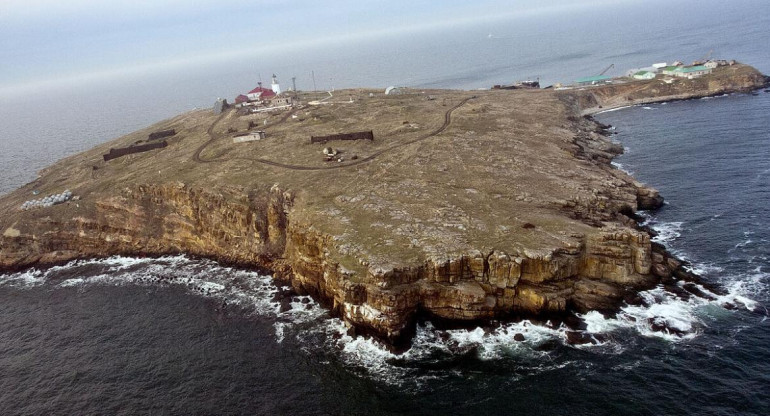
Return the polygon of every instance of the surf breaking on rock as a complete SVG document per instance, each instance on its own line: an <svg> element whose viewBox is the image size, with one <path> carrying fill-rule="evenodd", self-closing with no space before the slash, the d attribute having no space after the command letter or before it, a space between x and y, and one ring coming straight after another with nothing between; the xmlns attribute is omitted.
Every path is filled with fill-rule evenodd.
<svg viewBox="0 0 770 416"><path fill-rule="evenodd" d="M249 121L230 111L217 116L199 110L153 126L183 132L168 139L169 145L157 153L138 153L119 163L101 159L102 147L128 145L146 130L61 161L44 172L38 180L0 199L0 209L9 214L1 219L0 264L6 270L59 263L77 258L123 255L163 255L184 253L267 270L302 294L309 294L358 331L396 344L410 340L419 317L460 322L616 309L639 292L655 287L662 279L679 279L695 285L695 277L673 256L652 244L649 231L638 227L636 211L660 206L662 197L609 163L623 148L609 141L607 128L582 115L596 106L606 108L633 100L656 100L710 95L760 86L765 79L751 67L737 66L669 97L652 88L599 87L581 92L529 91L431 91L432 101L418 91L393 97L370 97L367 90L350 91L352 105L303 109L296 121L284 116L256 146L235 149L231 140L220 140ZM378 139L345 145L362 160L346 168L324 169L318 146L307 142L306 133L341 130L348 123L367 125ZM82 198L36 211L15 210L32 189L54 194L64 183ZM313 169L289 169L285 166L305 166Z"/></svg>

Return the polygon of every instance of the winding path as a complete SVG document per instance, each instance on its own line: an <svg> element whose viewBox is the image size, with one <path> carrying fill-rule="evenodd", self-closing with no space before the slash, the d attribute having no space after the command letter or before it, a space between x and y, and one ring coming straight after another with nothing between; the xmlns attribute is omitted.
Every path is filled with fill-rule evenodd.
<svg viewBox="0 0 770 416"><path fill-rule="evenodd" d="M346 168L369 162L384 153L428 139L441 133L447 129L451 122L451 114L476 96L472 96L464 99L454 106L446 111L443 124L433 131L414 139L401 143L396 144L376 152L366 157L344 164L337 164L326 166L311 166L295 165L278 162L272 160L259 158L238 157L235 159L247 160L268 165L294 170L309 171L326 170ZM209 159L204 159L200 157L202 151L216 139L213 133L214 127L225 117L227 113L223 113L212 124L206 131L210 138L207 142L200 146L193 155L193 160L202 163L207 163L220 161L219 156ZM264 127L271 127L277 125L286 121L297 109L287 113L279 120Z"/></svg>
<svg viewBox="0 0 770 416"><path fill-rule="evenodd" d="M218 161L219 155L210 159L205 159L201 158L201 154L205 148L214 142L217 138L214 134L214 129L219 122L227 116L230 112L223 112L209 127L207 130L207 134L210 139L197 148L192 157L195 162L204 163L208 163ZM263 128L271 127L280 124L284 122L300 108L295 108L285 114L277 121L263 126Z"/></svg>

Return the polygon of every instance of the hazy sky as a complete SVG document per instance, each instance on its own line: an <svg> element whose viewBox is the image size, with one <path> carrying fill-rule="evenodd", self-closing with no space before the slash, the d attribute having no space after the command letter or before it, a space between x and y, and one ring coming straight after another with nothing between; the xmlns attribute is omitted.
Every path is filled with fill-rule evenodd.
<svg viewBox="0 0 770 416"><path fill-rule="evenodd" d="M472 2L457 0L377 0L365 1L343 0L326 1L308 0L164 0L0 0L0 87L41 81L71 78L86 74L108 74L209 61L248 51L285 49L316 42L342 42L352 39L409 31L417 31L522 15L563 12L600 3L626 3L634 0L581 1L577 0L536 1L532 0L479 0Z"/></svg>

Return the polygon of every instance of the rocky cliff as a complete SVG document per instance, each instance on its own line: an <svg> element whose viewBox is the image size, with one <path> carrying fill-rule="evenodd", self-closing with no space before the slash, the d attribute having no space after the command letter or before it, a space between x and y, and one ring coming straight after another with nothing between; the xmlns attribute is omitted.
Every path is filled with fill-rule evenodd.
<svg viewBox="0 0 770 416"><path fill-rule="evenodd" d="M64 160L41 173L39 179L0 199L0 268L7 270L49 264L85 257L182 253L268 270L300 292L313 294L357 329L397 344L408 339L415 316L424 315L453 322L591 310L613 310L639 290L675 276L686 276L681 263L650 243L650 234L636 225L634 212L659 207L663 200L657 192L609 165L622 148L610 140L603 126L581 116L589 99L582 92L568 96L550 91L495 91L472 93L449 91L412 92L397 97L371 96L369 90L350 91L355 104L300 108L279 118L262 115L241 115L232 111L217 116L201 111L187 114ZM105 162L100 157L110 146L132 144L156 128L180 131L164 149ZM344 157L328 162L309 136L364 128L374 130L374 142L331 143ZM33 193L53 193L64 187L72 189L77 198L62 204L30 210L19 209ZM267 139L255 144L234 144L229 135L255 123L269 124ZM607 92L593 92L593 99L610 100Z"/></svg>

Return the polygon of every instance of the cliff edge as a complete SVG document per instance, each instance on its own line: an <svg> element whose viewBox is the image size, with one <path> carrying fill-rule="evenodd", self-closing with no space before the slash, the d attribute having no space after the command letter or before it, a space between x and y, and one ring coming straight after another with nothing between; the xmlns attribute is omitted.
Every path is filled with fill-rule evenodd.
<svg viewBox="0 0 770 416"><path fill-rule="evenodd" d="M658 207L663 201L657 192L609 164L623 148L609 139L603 126L583 116L597 108L643 99L705 95L759 87L765 80L754 69L741 65L741 76L710 75L695 83L653 87L655 81L571 91L534 90L494 91L403 90L399 96L363 89L339 91L325 104L298 107L279 114L193 111L65 159L42 171L38 179L0 198L0 270L49 265L84 257L185 253L265 269L300 292L313 294L356 328L394 343L408 339L413 319L420 314L456 321L486 320L498 317L615 309L624 299L673 275L685 275L680 263L651 244L649 233L637 227L634 212ZM105 161L109 149L145 143L150 132L175 129L166 146ZM375 139L311 143L310 136L371 130ZM56 205L21 210L27 200L60 193L70 189L75 198ZM233 136L256 128L266 131L265 139L235 144ZM303 103L321 98L303 93ZM322 153L327 146L337 153L331 158Z"/></svg>

